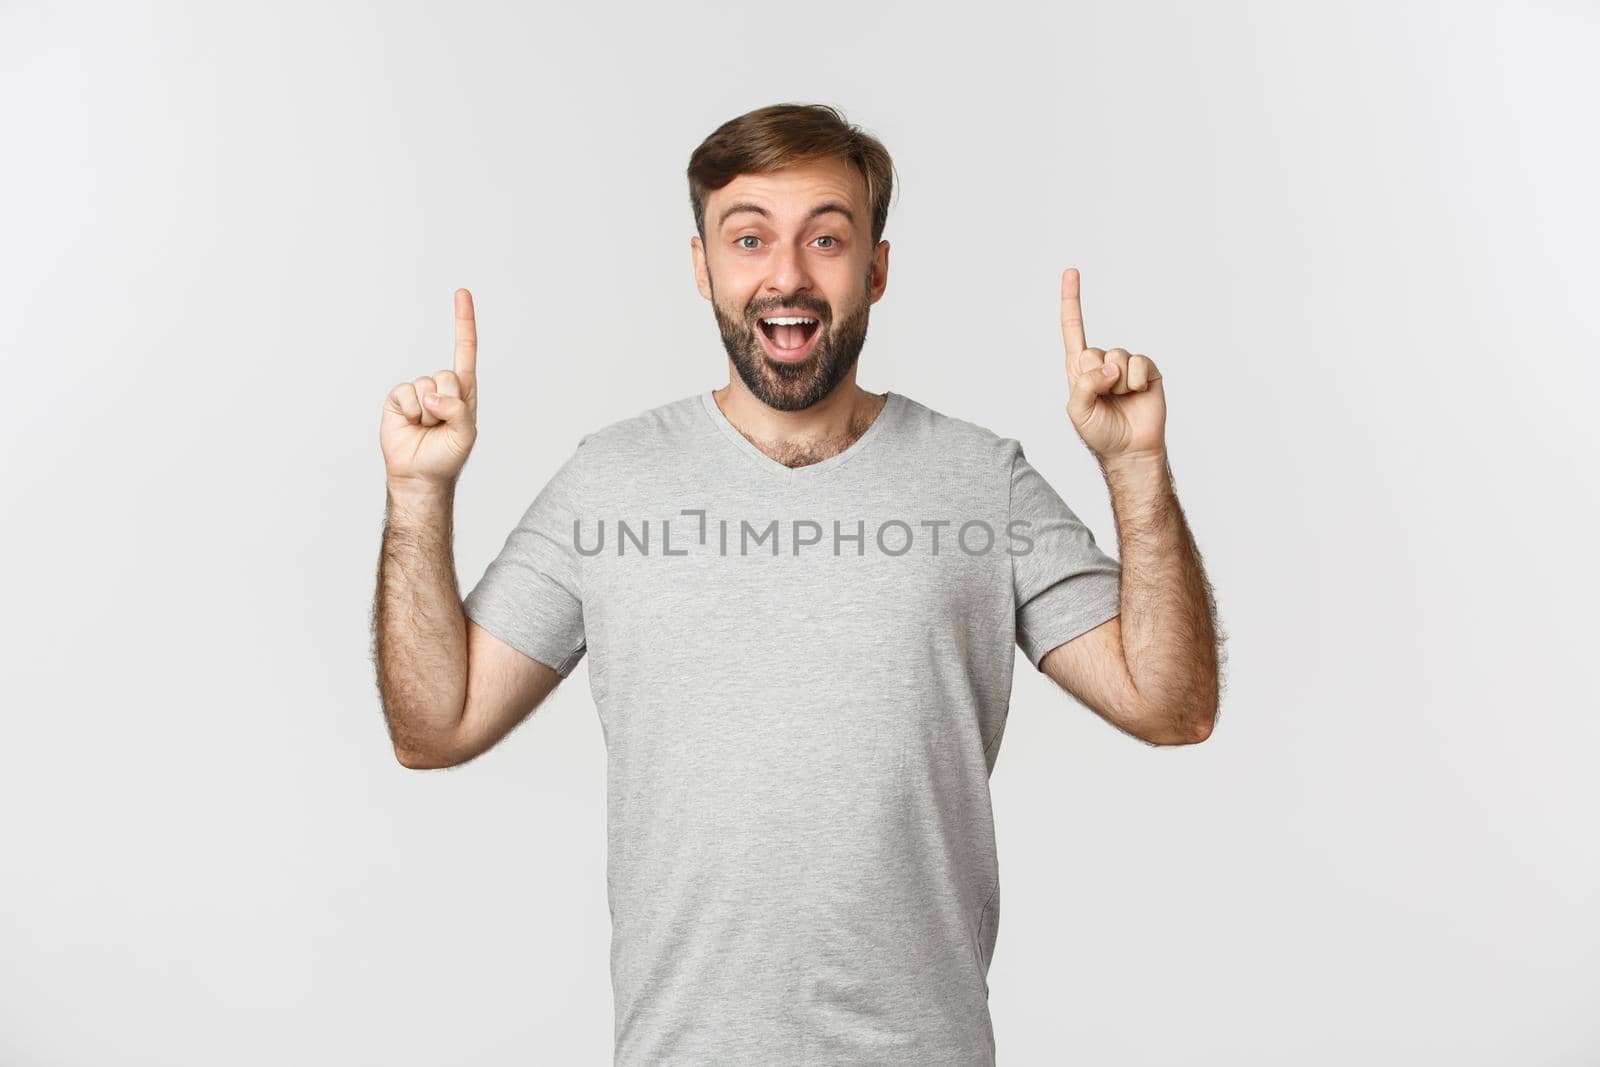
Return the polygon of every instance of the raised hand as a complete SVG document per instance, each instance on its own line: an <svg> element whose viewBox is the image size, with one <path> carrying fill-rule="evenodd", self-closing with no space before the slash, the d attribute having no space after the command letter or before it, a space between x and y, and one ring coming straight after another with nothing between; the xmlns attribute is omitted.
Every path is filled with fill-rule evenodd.
<svg viewBox="0 0 1600 1067"><path fill-rule="evenodd" d="M438 489L452 487L475 442L477 401L476 374L477 340L473 301L469 290L455 290L455 344L452 368L395 385L385 400L380 427L380 441L390 486Z"/></svg>
<svg viewBox="0 0 1600 1067"><path fill-rule="evenodd" d="M1067 414L1087 446L1101 459L1164 454L1166 408L1161 376L1152 360L1142 354L1131 354L1121 347L1108 350L1087 347L1080 298L1080 275L1075 267L1064 270L1061 285L1061 327L1066 356L1066 375L1069 387Z"/></svg>

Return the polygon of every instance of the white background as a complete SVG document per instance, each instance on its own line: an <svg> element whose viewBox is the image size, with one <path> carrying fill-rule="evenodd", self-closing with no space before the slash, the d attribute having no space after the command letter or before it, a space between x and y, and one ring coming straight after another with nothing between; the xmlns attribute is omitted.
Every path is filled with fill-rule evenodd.
<svg viewBox="0 0 1600 1067"><path fill-rule="evenodd" d="M726 118L775 101L829 102L885 141L898 166L887 296L875 307L859 378L1012 437L1114 552L1110 501L1066 417L1057 284L1064 265L1081 267L1089 343L1151 354L1166 376L1171 463L1228 632L1227 689L1216 734L1201 746L1152 749L1117 732L1018 660L1017 689L994 783L1004 905L989 983L1001 1064L1592 1064L1600 1061L1594 514L1600 14L1588 3L1516 4L688 4L551 10L500 4L6 4L0 14L0 328L5 361L4 700L0 816L0 1059L4 1064L609 1064L612 1017L604 872L604 751L584 667L498 749L450 772L408 772L392 758L377 698L369 628L384 499L377 419L391 385L450 365L452 289L474 291L481 335L481 438L457 492L457 572L468 589L534 494L585 432L728 379L712 314L692 284L686 164L692 148Z"/></svg>

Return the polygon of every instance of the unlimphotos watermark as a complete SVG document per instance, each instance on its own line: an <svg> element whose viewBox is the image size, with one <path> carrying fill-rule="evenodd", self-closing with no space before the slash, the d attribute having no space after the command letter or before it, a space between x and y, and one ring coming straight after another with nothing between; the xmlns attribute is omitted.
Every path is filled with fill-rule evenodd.
<svg viewBox="0 0 1600 1067"><path fill-rule="evenodd" d="M854 529L834 518L831 531L817 520L801 518L785 520L709 519L705 509L682 509L679 514L698 518L698 523L675 548L673 544L674 530L671 519L612 520L611 550L617 556L638 555L686 556L692 553L689 545L715 549L719 555L750 555L764 552L777 557L783 550L798 557L805 549L812 554L865 555L869 547L886 556L902 556L916 550L921 554L938 555L943 551L958 551L974 557L1000 551L1014 556L1032 553L1035 542L1026 532L1033 524L1027 519L1013 519L1004 526L1004 547L994 526L981 518L962 522L952 519L885 519L869 532L866 519L854 520ZM579 554L591 558L608 551L607 520L598 518L590 520L573 519L573 544Z"/></svg>

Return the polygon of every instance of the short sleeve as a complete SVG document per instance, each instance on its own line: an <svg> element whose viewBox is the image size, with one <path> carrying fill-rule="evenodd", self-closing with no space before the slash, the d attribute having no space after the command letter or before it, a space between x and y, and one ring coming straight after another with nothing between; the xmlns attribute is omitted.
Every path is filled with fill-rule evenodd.
<svg viewBox="0 0 1600 1067"><path fill-rule="evenodd" d="M513 648L555 670L563 679L573 670L586 651L582 606L580 557L576 549L575 523L581 516L582 484L580 465L585 438L536 496L462 604L467 617Z"/></svg>
<svg viewBox="0 0 1600 1067"><path fill-rule="evenodd" d="M1100 549L1093 534L1044 478L1030 465L1019 442L1010 442L1012 456L1009 512L1017 643L1036 670L1047 652L1120 614L1120 563Z"/></svg>

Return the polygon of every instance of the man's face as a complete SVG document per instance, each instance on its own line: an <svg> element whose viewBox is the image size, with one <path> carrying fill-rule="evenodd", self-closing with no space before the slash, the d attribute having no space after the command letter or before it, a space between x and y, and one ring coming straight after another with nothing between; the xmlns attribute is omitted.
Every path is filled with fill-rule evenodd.
<svg viewBox="0 0 1600 1067"><path fill-rule="evenodd" d="M763 175L742 175L709 196L705 210L706 243L702 248L698 235L691 240L700 293L711 301L722 341L739 375L753 395L775 410L800 411L829 395L854 366L865 341L870 305L880 298L886 286L888 241L870 246L870 212L863 175L847 161L830 159ZM815 325L772 326L762 320L797 316L815 319Z"/></svg>

